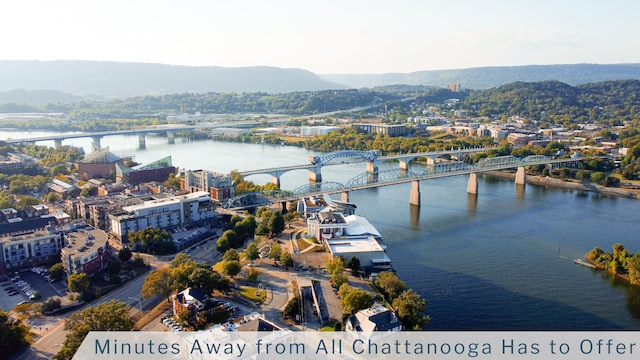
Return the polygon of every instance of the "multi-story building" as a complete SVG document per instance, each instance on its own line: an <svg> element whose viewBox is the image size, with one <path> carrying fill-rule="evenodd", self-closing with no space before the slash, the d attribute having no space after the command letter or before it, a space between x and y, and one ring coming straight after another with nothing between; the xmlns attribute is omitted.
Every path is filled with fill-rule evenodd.
<svg viewBox="0 0 640 360"><path fill-rule="evenodd" d="M115 175L116 171L116 164L123 165L125 160L110 152L108 147L105 148L92 153L79 162L77 167L80 174L85 174L88 178L99 177L107 178Z"/></svg>
<svg viewBox="0 0 640 360"><path fill-rule="evenodd" d="M213 172L205 170L184 170L181 182L182 189L190 191L190 192L203 191L209 192L212 199L222 202L234 197L234 189L230 175Z"/></svg>
<svg viewBox="0 0 640 360"><path fill-rule="evenodd" d="M116 166L116 181L133 185L137 185L143 183L156 181L161 182L166 181L170 174L176 174L176 168L172 164L171 156L166 157L148 164L138 166L131 168L118 164Z"/></svg>
<svg viewBox="0 0 640 360"><path fill-rule="evenodd" d="M108 264L110 260L107 235L104 231L87 226L83 226L65 234L64 234L66 246L61 249L60 254L60 258L64 269L67 274L79 273L83 272L90 275L105 268Z"/></svg>
<svg viewBox="0 0 640 360"><path fill-rule="evenodd" d="M352 126L357 128L363 131L368 134L382 134L392 136L392 137L406 135L409 129L404 125L399 125L377 124L353 124Z"/></svg>
<svg viewBox="0 0 640 360"><path fill-rule="evenodd" d="M163 229L170 229L195 225L210 225L216 219L215 205L208 192L200 191L189 194L147 201L141 204L123 207L122 212L109 215L110 231L119 244L126 243L128 232L141 230L150 227L157 227Z"/></svg>
<svg viewBox="0 0 640 360"><path fill-rule="evenodd" d="M47 264L59 257L60 250L64 245L64 240L60 231L55 228L56 222L56 217L48 214L48 207L39 204L27 210L4 209L0 211L0 273L15 271L24 268Z"/></svg>

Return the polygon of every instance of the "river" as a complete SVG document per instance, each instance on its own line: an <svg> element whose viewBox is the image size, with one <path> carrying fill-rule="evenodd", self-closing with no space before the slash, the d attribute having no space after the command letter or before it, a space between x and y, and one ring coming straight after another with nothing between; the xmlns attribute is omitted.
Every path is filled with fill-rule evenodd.
<svg viewBox="0 0 640 360"><path fill-rule="evenodd" d="M596 245L610 252L614 243L621 242L632 254L640 250L637 220L638 200L532 185L518 187L510 180L480 175L478 197L466 194L467 176L421 181L421 208L409 206L410 183L350 193L350 201L358 206L357 213L367 218L382 234L397 273L409 286L428 300L427 312L432 318L429 329L482 330L587 330L640 329L640 291L604 273L573 264L573 259L582 257ZM111 136L102 139L102 144L118 155L133 155L136 161L146 163L171 155L175 166L191 169L206 169L223 172L307 163L307 157L318 153L297 147L219 142L209 140L186 142L176 138L176 144L168 145L166 138L148 136L146 149L138 150L136 136ZM364 163L326 167L322 171L324 181L344 182L364 171ZM307 172L302 170L285 174L281 180L282 189L292 189L307 182ZM46 135L46 132L2 132L0 139ZM74 139L64 142L90 150L90 139ZM261 184L271 180L269 176L252 176L247 179ZM398 165L391 163L381 165L387 168Z"/></svg>

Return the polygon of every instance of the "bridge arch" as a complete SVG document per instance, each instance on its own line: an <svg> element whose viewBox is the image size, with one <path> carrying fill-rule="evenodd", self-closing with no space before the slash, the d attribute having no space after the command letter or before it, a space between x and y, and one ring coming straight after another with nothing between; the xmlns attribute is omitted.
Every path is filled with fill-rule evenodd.
<svg viewBox="0 0 640 360"><path fill-rule="evenodd" d="M312 157L312 161L314 164L323 166L326 165L334 165L343 163L364 162L372 162L377 159L380 154L378 150L365 151L353 150L343 150Z"/></svg>
<svg viewBox="0 0 640 360"><path fill-rule="evenodd" d="M477 163L473 166L479 170L487 169L491 169L497 167L514 166L512 167L522 166L522 160L513 156L509 155L507 156L493 157L489 158L485 158L477 162Z"/></svg>

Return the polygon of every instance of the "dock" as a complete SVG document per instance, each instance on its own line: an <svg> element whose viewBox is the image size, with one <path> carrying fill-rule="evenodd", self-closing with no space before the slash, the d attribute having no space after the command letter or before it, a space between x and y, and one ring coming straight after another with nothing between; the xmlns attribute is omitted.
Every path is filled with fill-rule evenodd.
<svg viewBox="0 0 640 360"><path fill-rule="evenodd" d="M599 268L595 265L585 261L582 259L576 259L575 258L574 263L583 266L588 267L595 270Z"/></svg>

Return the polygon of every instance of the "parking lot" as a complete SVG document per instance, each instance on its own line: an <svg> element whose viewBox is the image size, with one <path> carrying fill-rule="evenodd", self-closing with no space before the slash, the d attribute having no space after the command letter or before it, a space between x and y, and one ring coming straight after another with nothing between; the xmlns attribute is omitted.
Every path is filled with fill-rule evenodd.
<svg viewBox="0 0 640 360"><path fill-rule="evenodd" d="M0 287L0 307L6 311L10 310L20 303L30 301L30 296L39 293L40 297L37 299L31 299L31 301L43 301L54 296L63 296L67 294L66 285L63 281L55 283L49 283L45 276L46 274L42 271L38 273L31 270L25 270L15 274L11 274L0 278Z"/></svg>
<svg viewBox="0 0 640 360"><path fill-rule="evenodd" d="M1 289L0 292L0 308L4 311L8 311L12 309L22 301L26 301L26 297L19 290L7 277L3 277L0 283ZM13 295L9 295L10 288L17 292Z"/></svg>

